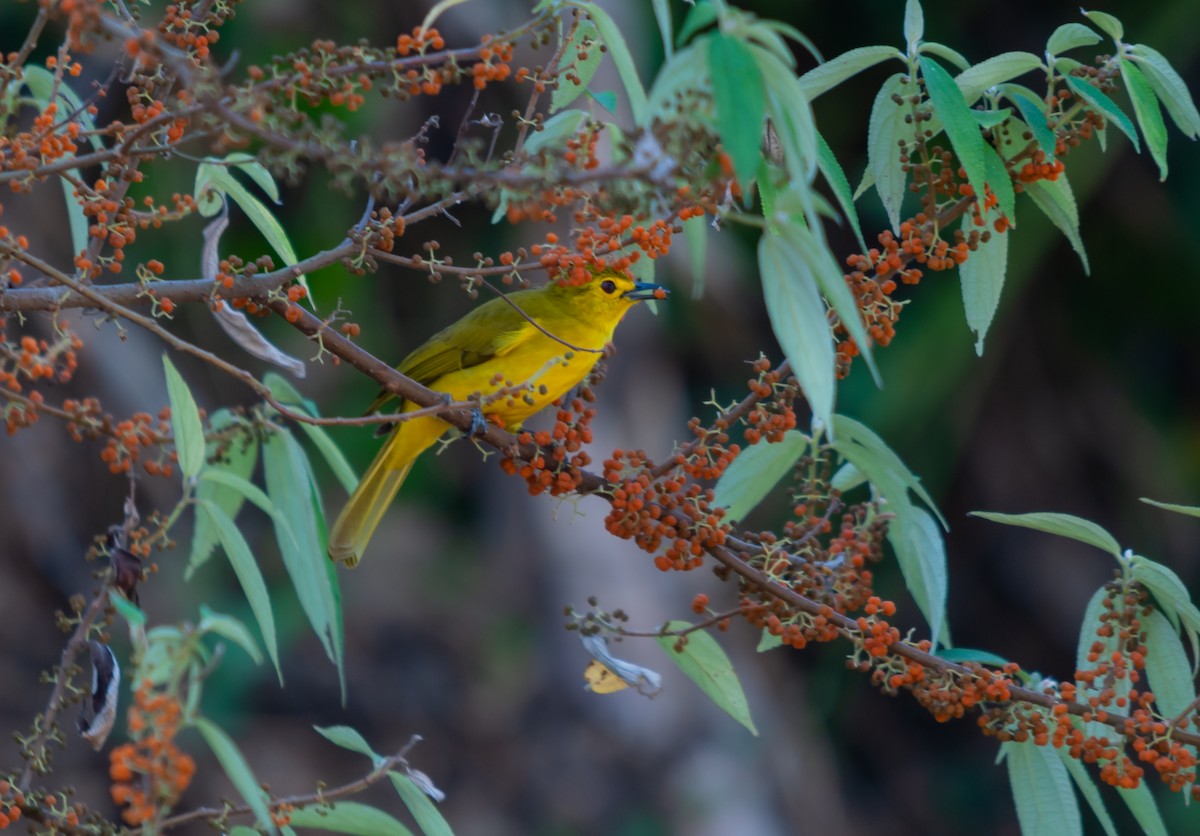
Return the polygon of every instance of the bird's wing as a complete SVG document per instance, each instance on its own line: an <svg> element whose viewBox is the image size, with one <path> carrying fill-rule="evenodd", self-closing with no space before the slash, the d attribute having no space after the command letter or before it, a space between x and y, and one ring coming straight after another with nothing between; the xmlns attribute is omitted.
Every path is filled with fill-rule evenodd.
<svg viewBox="0 0 1200 836"><path fill-rule="evenodd" d="M537 333L537 329L516 310L502 299L494 299L476 308L453 324L434 335L405 358L397 368L399 372L424 385L434 388L437 380L445 374L478 365L496 357L504 356ZM396 395L382 389L366 412L377 412ZM518 305L522 291L510 295Z"/></svg>

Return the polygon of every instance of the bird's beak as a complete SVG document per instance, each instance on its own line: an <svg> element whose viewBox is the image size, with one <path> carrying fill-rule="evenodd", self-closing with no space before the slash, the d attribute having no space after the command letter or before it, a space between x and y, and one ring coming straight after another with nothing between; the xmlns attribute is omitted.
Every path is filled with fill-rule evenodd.
<svg viewBox="0 0 1200 836"><path fill-rule="evenodd" d="M666 299L669 295L669 290L663 286L658 284L642 282L636 282L632 290L626 292L623 297L630 300L637 301L655 299Z"/></svg>

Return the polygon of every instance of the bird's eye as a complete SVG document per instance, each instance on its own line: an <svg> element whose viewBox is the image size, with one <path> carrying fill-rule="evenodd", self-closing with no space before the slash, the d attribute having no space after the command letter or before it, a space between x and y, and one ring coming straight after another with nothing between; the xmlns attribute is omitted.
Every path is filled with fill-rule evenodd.
<svg viewBox="0 0 1200 836"><path fill-rule="evenodd" d="M611 280L605 280L600 285L601 289L607 294L612 294L616 288L616 284Z"/></svg>

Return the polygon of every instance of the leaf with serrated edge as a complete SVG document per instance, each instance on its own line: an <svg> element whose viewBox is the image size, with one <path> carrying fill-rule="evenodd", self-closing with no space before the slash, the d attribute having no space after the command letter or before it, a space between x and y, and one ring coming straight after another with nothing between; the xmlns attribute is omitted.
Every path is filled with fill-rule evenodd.
<svg viewBox="0 0 1200 836"><path fill-rule="evenodd" d="M1044 68L1042 62L1037 56L1027 52L1014 51L1000 54L974 65L953 78L967 104L971 104L989 89L1031 71Z"/></svg>
<svg viewBox="0 0 1200 836"><path fill-rule="evenodd" d="M1072 189L1064 171L1054 180L1040 180L1024 184L1024 191L1053 224L1063 233L1081 260L1085 274L1090 276L1090 265L1079 229L1079 216Z"/></svg>
<svg viewBox="0 0 1200 836"><path fill-rule="evenodd" d="M893 96L905 97L913 92L913 84L904 80L903 74L897 73L886 80L876 95L869 118L868 137L868 171L885 210L893 233L898 231L902 204L907 192L907 172L898 159L899 143L902 139L911 149L915 133L914 128L904 120L911 110L906 103L898 105L893 101Z"/></svg>
<svg viewBox="0 0 1200 836"><path fill-rule="evenodd" d="M832 427L836 449L867 475L872 484L876 485L891 504L907 502L906 492L911 489L937 518L943 529L949 530L949 526L925 487L904 463L873 430L860 422L843 415L836 415ZM854 455L853 447L858 447L870 454L869 459ZM871 466L863 467L863 461L869 461ZM885 489L885 485L891 486L891 492Z"/></svg>
<svg viewBox="0 0 1200 836"><path fill-rule="evenodd" d="M805 94L810 101L864 70L890 59L906 60L904 54L892 46L879 45L862 47L852 49L810 70L799 78L799 82Z"/></svg>
<svg viewBox="0 0 1200 836"><path fill-rule="evenodd" d="M552 92L550 112L554 113L565 108L585 92L599 66L603 53L600 48L599 33L594 24L585 20L579 24L559 63L558 84ZM579 60L578 55L585 40L591 42L586 60ZM578 84L564 73L564 69L574 63L573 76L578 77Z"/></svg>
<svg viewBox="0 0 1200 836"><path fill-rule="evenodd" d="M1109 97L1088 81L1067 74L1064 79L1069 87L1076 93L1095 107L1110 121L1114 123L1130 140L1133 144L1135 149L1140 153L1140 141L1136 130L1131 120Z"/></svg>
<svg viewBox="0 0 1200 836"><path fill-rule="evenodd" d="M920 65L930 100L962 168L966 171L968 182L977 198L982 202L987 174L985 154L987 146L962 94L952 77L938 63L927 57L921 57Z"/></svg>
<svg viewBox="0 0 1200 836"><path fill-rule="evenodd" d="M1122 76L1126 83L1127 91L1134 108L1134 112L1151 155L1160 170L1160 181L1166 181L1168 170L1166 152L1168 139L1165 123L1155 94L1142 72L1129 60L1123 58L1119 60Z"/></svg>
<svg viewBox="0 0 1200 836"><path fill-rule="evenodd" d="M1114 15L1099 11L1091 11L1081 10L1083 14L1099 27L1103 31L1116 41L1120 41L1124 35L1123 25Z"/></svg>
<svg viewBox="0 0 1200 836"><path fill-rule="evenodd" d="M1036 746L1032 741L1023 743L1007 742L1003 744L1011 788L1022 832L1026 834L1054 834L1058 836L1072 836L1083 833L1081 816L1066 768L1050 746Z"/></svg>
<svg viewBox="0 0 1200 836"><path fill-rule="evenodd" d="M1050 161L1056 160L1057 139L1055 133L1048 125L1044 105L1039 103L1025 93L1019 85L1005 85L1002 89L1007 98L1014 103L1040 147Z"/></svg>
<svg viewBox="0 0 1200 836"><path fill-rule="evenodd" d="M777 339L787 358L816 417L828 426L832 417L835 391L834 345L822 298L810 266L802 262L780 236L767 232L759 239L758 258L768 316Z"/></svg>
<svg viewBox="0 0 1200 836"><path fill-rule="evenodd" d="M923 10L919 0L907 0L905 10L903 29L906 42L910 53L915 52L917 46L924 35L924 28L925 24Z"/></svg>
<svg viewBox="0 0 1200 836"><path fill-rule="evenodd" d="M896 517L888 527L887 538L892 546L907 587L930 626L933 645L949 643L942 634L948 588L948 575L944 542L939 528L932 515L923 509L908 503L890 507Z"/></svg>
<svg viewBox="0 0 1200 836"><path fill-rule="evenodd" d="M1137 44L1129 47L1127 54L1132 61L1136 62L1143 71L1149 84L1180 130L1188 137L1194 139L1200 134L1200 115L1185 81L1162 54L1148 46Z"/></svg>
<svg viewBox="0 0 1200 836"><path fill-rule="evenodd" d="M785 475L791 471L796 462L808 450L808 440L802 433L792 430L785 433L783 439L776 443L764 441L746 446L722 474L714 487L712 505L727 508L725 520L729 522L739 521L763 499Z"/></svg>
<svg viewBox="0 0 1200 836"><path fill-rule="evenodd" d="M1098 548L1117 558L1121 556L1120 546L1112 535L1094 522L1068 514L1049 512L1037 512L1022 514L1008 514L991 512L973 511L969 515L1003 524L1028 528L1072 539Z"/></svg>
<svg viewBox="0 0 1200 836"><path fill-rule="evenodd" d="M968 326L976 335L975 351L982 357L985 337L998 307L1006 272L1009 235L993 232L986 242L981 240L977 248L966 261L959 265L959 274L966 318ZM964 232L971 222L968 214L963 216Z"/></svg>
<svg viewBox="0 0 1200 836"><path fill-rule="evenodd" d="M1047 42L1047 51L1053 54L1058 54L1074 48L1093 45L1101 41L1101 37L1088 27L1075 21L1058 26L1051 35Z"/></svg>
<svg viewBox="0 0 1200 836"><path fill-rule="evenodd" d="M1117 792L1146 836L1170 836L1159 810L1157 802L1146 781L1142 781L1138 786L1132 789L1117 788Z"/></svg>
<svg viewBox="0 0 1200 836"><path fill-rule="evenodd" d="M192 721L205 740L234 786L255 815L258 825L274 834L275 830L268 808L266 796L245 759L232 739L218 726L206 718L198 717Z"/></svg>
<svg viewBox="0 0 1200 836"><path fill-rule="evenodd" d="M1148 617L1143 617L1142 624L1147 633L1146 644L1145 670L1157 709L1164 717L1173 718L1178 716L1196 700L1196 692L1190 664L1185 650L1176 629L1159 610L1152 610Z"/></svg>
<svg viewBox="0 0 1200 836"><path fill-rule="evenodd" d="M678 640L676 636L660 636L655 639L667 655L714 703L757 737L758 733L750 716L748 705L739 680L728 657L712 635L701 629L688 634L682 652L676 652L675 647ZM687 621L671 621L664 626L666 631L678 632L691 626Z"/></svg>
<svg viewBox="0 0 1200 836"><path fill-rule="evenodd" d="M818 167L837 200L856 237L857 242L865 253L867 249L854 204L853 197L848 179L835 154L823 137L817 133L818 156Z"/></svg>
<svg viewBox="0 0 1200 836"><path fill-rule="evenodd" d="M1107 836L1119 836L1106 808L1102 797L1091 775L1078 759L1071 757L1069 753L1057 747L1055 751L1066 768L1080 793L1087 802L1103 828Z"/></svg>

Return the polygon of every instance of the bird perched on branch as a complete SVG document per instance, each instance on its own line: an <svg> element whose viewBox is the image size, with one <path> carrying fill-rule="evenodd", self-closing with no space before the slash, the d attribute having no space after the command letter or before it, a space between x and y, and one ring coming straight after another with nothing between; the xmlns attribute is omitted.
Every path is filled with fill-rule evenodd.
<svg viewBox="0 0 1200 836"><path fill-rule="evenodd" d="M640 300L666 298L667 290L659 285L636 282L614 271L599 271L582 283L553 282L540 288L519 291L486 302L430 338L401 362L397 371L457 402L479 396L480 422L484 417L512 429L580 383L595 365L625 314ZM360 561L373 533L418 456L435 442L451 425L431 414L398 421L334 524L329 537L328 555L353 567ZM396 396L383 390L367 411L377 412ZM405 399L397 413L413 412L420 407Z"/></svg>

